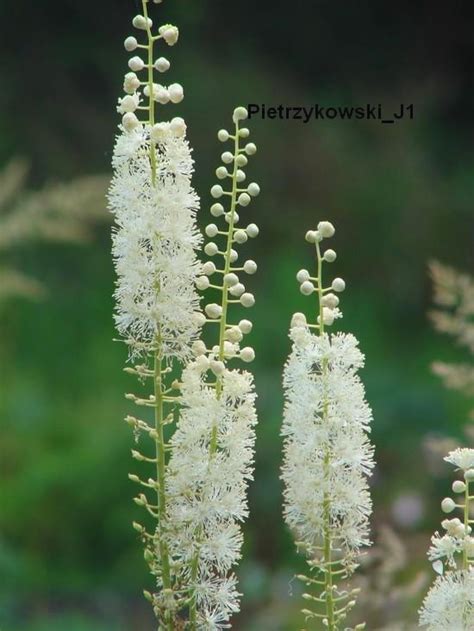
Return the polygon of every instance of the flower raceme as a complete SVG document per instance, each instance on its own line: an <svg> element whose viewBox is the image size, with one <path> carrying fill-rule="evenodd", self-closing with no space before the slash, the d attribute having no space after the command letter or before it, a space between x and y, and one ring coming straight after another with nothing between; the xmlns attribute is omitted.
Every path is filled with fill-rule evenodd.
<svg viewBox="0 0 474 631"><path fill-rule="evenodd" d="M138 439L142 434L152 440L153 453L146 455L137 449L131 452L135 459L150 466L149 478L144 480L133 473L128 477L142 488L135 501L152 519L152 530L138 523L133 524L144 544L144 555L155 581L155 593L144 592L153 606L161 630L170 631L178 628L180 612L188 606L178 583L174 549L170 549L167 488L169 446L165 440L165 427L173 422L180 401L170 373L177 364L187 362L192 356L192 347L206 318L199 310L199 299L195 285L200 268L196 255L202 241L194 221L199 202L191 183L194 167L190 148L186 138L186 123L178 116L167 122L156 122L155 110L156 104L179 103L183 97L183 88L177 83L165 86L155 82L155 74L166 72L171 66L165 57L154 58L155 44L175 45L179 34L177 27L165 23L153 36L147 0L142 0L143 13L132 20L139 37L129 36L124 43L126 51L144 51L146 60L137 55L128 60L130 71L125 76L123 97L119 99L118 111L122 116L113 156L113 177L109 193L109 206L115 218L113 237L113 254L117 278L115 296L117 304L115 318L118 331L129 347L131 360L141 362L125 370L152 384L152 393L147 396L125 395L137 405L153 409L154 422L131 416L125 418ZM146 43L139 43L141 33Z"/></svg>
<svg viewBox="0 0 474 631"><path fill-rule="evenodd" d="M136 73L128 73L125 77L124 89L128 94L119 100L118 111L123 114L120 132L116 141L113 158L114 173L109 194L109 203L117 225L113 238L113 252L118 280L115 295L117 301L116 324L119 332L129 344L132 356L155 352L159 338L160 353L163 359L177 358L181 360L188 358L191 342L196 338L202 318L197 311L199 303L195 287L195 279L199 269L195 252L202 240L194 222L199 201L190 181L194 168L184 120L177 117L168 122L155 123L155 105L162 90L174 95L176 83L166 88L154 82L154 72L158 67L162 71L170 65L163 57L153 63L153 43L161 39L169 44L175 40L165 36L168 32L178 33L176 28L169 25L160 28L158 37L151 35L151 18L139 15L133 19L134 27L147 33L147 44L138 44L135 37L125 39L125 49L130 50L132 45L147 50L151 63L129 61L129 65L148 72L148 79L144 81L139 79ZM136 113L145 113L146 119L140 122ZM147 105L140 105L145 98Z"/></svg>
<svg viewBox="0 0 474 631"><path fill-rule="evenodd" d="M452 486L453 493L463 499L456 501L449 497L442 500L441 507L444 513L450 514L457 510L461 512L462 519L456 517L442 520L443 535L436 532L432 539L432 544L428 552L428 559L433 562L433 568L439 575L429 591L420 610L420 626L426 626L429 631L442 631L449 629L460 631L467 631L474 628L474 540L471 523L472 485L474 481L474 449L458 448L447 455L444 459L462 472L462 480L456 480Z"/></svg>
<svg viewBox="0 0 474 631"><path fill-rule="evenodd" d="M212 187L211 196L229 203L216 202L211 207L212 216L225 222L219 229L215 223L207 225L206 234L211 240L205 245L205 252L212 259L204 263L201 276L197 278L198 289L218 292L219 300L205 305L206 321L216 334L215 345L197 341L193 347L195 358L184 370L181 383L182 409L176 430L171 441L172 448L167 481L168 522L175 527L170 529L167 545L181 571L179 581L184 592L191 594L187 629L220 629L230 627L229 618L240 609L236 577L231 571L241 556L242 537L241 524L248 515L246 487L253 476L253 466L256 416L253 377L248 371L229 367L229 362L239 360L247 363L253 360L254 352L251 346L242 346L244 336L252 331L252 323L246 319L236 321L231 318L234 307L250 308L255 302L253 294L247 291L241 279L242 274L254 275L258 266L250 259L239 265L237 248L259 233L255 223L240 228L240 208L244 209L259 192L258 184L244 185L245 175L243 169L256 150L255 144L244 142L251 132L240 125L247 117L247 111L240 106L233 112L234 132L219 130L218 137L221 142L233 141L233 150L222 153L223 166L217 168L216 175L224 184Z"/></svg>
<svg viewBox="0 0 474 631"><path fill-rule="evenodd" d="M336 260L335 250L320 251L322 241L333 236L336 231L330 222L319 222L317 230L306 233L306 240L316 247L317 271L313 277L308 270L299 270L297 277L303 295L318 294L319 304L316 322L309 324L302 313L293 314L290 332L292 349L284 370L285 407L282 433L284 437L284 460L282 468L284 487L284 514L286 522L295 534L297 547L305 554L311 574L297 576L302 582L316 592L302 595L309 606L302 610L305 617L332 631L339 630L349 611L354 607L357 591L340 587L339 582L354 573L361 548L369 545L369 520L371 504L367 480L373 468L373 449L368 438L372 414L365 398L364 387L357 373L365 362L356 339L352 334L328 334L325 329L342 316L337 295L345 289L345 281L336 277L328 287L323 286L323 263ZM354 629L364 629L363 623Z"/></svg>

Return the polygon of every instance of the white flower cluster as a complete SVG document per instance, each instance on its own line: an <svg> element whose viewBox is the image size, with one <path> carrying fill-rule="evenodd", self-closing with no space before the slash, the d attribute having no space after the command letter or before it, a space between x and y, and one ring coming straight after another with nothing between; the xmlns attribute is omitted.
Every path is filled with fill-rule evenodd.
<svg viewBox="0 0 474 631"><path fill-rule="evenodd" d="M247 155L255 154L255 145L247 143L242 149L239 141L249 136L249 129L240 129L240 122L247 117L247 111L241 107L234 110L235 133L220 130L217 137L223 142L233 139L234 151L222 154L223 163L232 167L219 167L216 174L219 179L229 178L230 190L212 188L211 193L214 197L229 197L229 208L218 202L211 206L212 217L224 217L225 225L220 229L213 222L206 227L206 235L212 240L205 245L205 252L212 257L221 257L220 265L208 260L202 267L202 275L195 280L199 290L213 289L220 293L220 302L210 302L205 307L206 320L218 331L218 343L210 347L200 340L191 346L195 357L183 372L181 388L181 411L176 430L172 438L167 480L169 539L167 543L177 573L176 582L181 592L190 595L191 603L189 616L194 629L228 629L230 616L239 610L239 596L232 568L240 558L243 538L240 525L248 515L246 491L253 472L254 426L257 420L252 376L248 372L228 368L228 361L239 359L246 363L253 361L255 354L251 346L242 346L243 338L252 331L252 322L246 319L235 322L230 321L232 304L250 308L255 302L253 294L247 292L239 276L242 272L251 275L257 271L257 264L249 259L239 266L237 247L258 234L257 225L249 224L245 229L236 227L240 219L236 210L237 206L247 206L251 198L259 194L259 185L252 183L243 189L239 184L246 179L242 168L248 164ZM214 276L220 278L212 284L210 279Z"/></svg>
<svg viewBox="0 0 474 631"><path fill-rule="evenodd" d="M427 626L429 631L472 631L474 627L474 569L451 571L437 578L425 599L420 614L420 626Z"/></svg>
<svg viewBox="0 0 474 631"><path fill-rule="evenodd" d="M197 571L193 581L197 610L197 629L220 629L239 608L235 576L228 573L241 556L242 535L240 524L248 515L246 493L248 482L252 477L254 426L256 422L255 399L252 376L247 372L225 369L221 375L222 393L217 399L215 389L206 383L206 364L198 359L184 370L182 381L182 408L178 427L171 441L172 451L167 480L169 539L167 543L172 557L185 574L177 580L181 584L189 582L186 573L193 562L197 562Z"/></svg>
<svg viewBox="0 0 474 631"><path fill-rule="evenodd" d="M451 487L454 493L463 495L463 500L457 502L449 497L442 500L441 507L444 513L451 513L457 509L462 510L464 517L463 522L458 517L443 520L441 524L445 532L441 537L437 531L432 538L432 544L428 552L428 559L433 562L433 569L440 575L436 580L427 595L420 611L420 625L428 625L429 631L443 631L447 629L466 631L474 629L474 537L471 536L472 528L469 524L471 495L470 486L474 480L474 449L458 448L448 454L445 460L454 465L463 472L464 480L456 480ZM449 569L444 573L445 563Z"/></svg>
<svg viewBox="0 0 474 631"><path fill-rule="evenodd" d="M125 76L124 89L127 95L119 100L119 111L123 116L113 155L113 177L109 192L109 206L115 217L116 227L113 236L113 253L118 280L115 295L117 306L115 318L117 329L129 345L132 356L142 355L159 350L162 359L176 358L182 361L190 356L191 346L205 317L198 312L199 302L195 287L195 280L199 270L195 252L202 242L195 224L195 215L199 205L199 200L191 184L191 178L194 170L190 147L186 139L186 124L182 118L176 117L169 122L155 123L149 82L141 81L133 71ZM147 33L148 44L141 44L133 37L126 38L125 45L126 50L142 48L152 52L154 40L163 39L169 46L177 42L178 28L165 24L154 38L151 33L152 21L147 15L138 15L133 20L134 27ZM138 58L133 58L128 65L137 71L147 68L150 83L155 69L163 72L169 68L169 62L162 57L151 67ZM172 102L178 102L180 98L173 98L183 89L170 86L168 90ZM148 120L140 122L135 113L138 108L148 112ZM159 91L164 87L153 84L153 90ZM140 105L144 97L148 105Z"/></svg>
<svg viewBox="0 0 474 631"><path fill-rule="evenodd" d="M122 134L117 138L113 160L114 173L109 193L109 204L117 225L113 235L113 252L118 279L115 294L117 305L116 324L118 330L130 345L132 355L154 351L159 340L163 357L176 357L181 360L189 356L191 343L197 334L203 318L197 311L199 302L194 286L199 269L195 252L202 241L195 224L195 214L200 202L191 184L193 165L189 144L181 134L176 134L172 124L160 124L165 132L154 149L157 162L156 184L152 184L152 175L149 154L149 133L145 126Z"/></svg>
<svg viewBox="0 0 474 631"><path fill-rule="evenodd" d="M167 86L155 82L151 80L154 71L161 73L168 71L171 65L168 59L164 57L160 57L154 61L150 59L145 60L137 55L129 59L128 65L131 70L125 76L123 89L126 95L118 100L117 110L122 116L122 126L127 131L132 131L140 127L141 123L136 113L141 109L150 111L150 106L141 106L142 96L146 97L150 102L164 105L170 102L176 104L181 102L184 97L183 87L178 83L173 83ZM148 44L140 44L136 37L130 36L125 39L124 45L126 52L132 52L138 49L144 49L149 53L153 51L152 47L155 41L163 40L168 46L173 46L178 41L179 31L177 27L166 23L158 29L158 35L153 37L151 31L153 24L152 20L147 16L137 14L132 21L134 27L140 31L145 31L148 39ZM140 79L137 72L148 71L148 80L144 81Z"/></svg>
<svg viewBox="0 0 474 631"><path fill-rule="evenodd" d="M282 433L285 437L285 459L281 475L285 484L285 518L290 527L296 531L298 538L311 549L321 543L326 526L324 505L329 501L332 541L351 559L362 546L369 544L369 516L371 512L371 503L366 480L373 466L373 449L367 437L372 416L371 411L365 400L364 389L357 372L364 365L364 359L353 334L340 334L319 336L311 333L306 325L302 323L292 327L290 332L293 348L284 372L284 385L286 400Z"/></svg>
<svg viewBox="0 0 474 631"><path fill-rule="evenodd" d="M364 365L364 357L353 334L327 334L324 329L342 315L338 308L339 300L335 293L345 290L345 282L338 277L326 288L323 283L323 263L336 261L336 253L331 249L321 252L321 240L334 236L335 230L330 221L319 222L317 230L306 233L306 240L315 246L317 257L317 271L314 277L305 269L298 271L297 278L303 295L317 294L319 300L317 322L310 325L303 313L295 313L292 319L290 337L293 343L291 353L285 366L283 380L285 403L282 433L284 437L284 459L281 476L284 482L284 514L286 522L296 535L298 548L306 553L311 570L320 572L318 579L302 575L298 577L308 586L321 586L319 595L304 594L305 602L312 602L317 610L303 609L304 617L321 619L324 625L333 628L340 623L355 604L356 591L339 590L337 583L351 574L357 566L357 557L361 547L369 545L369 518L372 508L367 479L374 465L373 449L368 437L372 415L358 371ZM365 628L361 623L356 629Z"/></svg>

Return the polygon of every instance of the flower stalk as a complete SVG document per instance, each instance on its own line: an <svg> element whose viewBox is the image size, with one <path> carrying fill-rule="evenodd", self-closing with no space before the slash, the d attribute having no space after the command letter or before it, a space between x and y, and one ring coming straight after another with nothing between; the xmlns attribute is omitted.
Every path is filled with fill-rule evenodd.
<svg viewBox="0 0 474 631"><path fill-rule="evenodd" d="M217 179L229 182L229 188L214 184L210 193L215 200L229 198L227 210L220 201L211 206L212 217L225 219L227 227L221 230L213 222L206 227L207 237L225 239L221 248L216 241L209 241L203 250L209 257L221 259L221 263L205 262L195 284L200 291L211 289L220 293L219 301L205 305L206 322L217 328L215 344L210 346L200 339L193 347L195 358L184 371L181 386L182 410L173 439L169 471L170 520L175 526L175 535L171 544L183 567L181 582L183 592L188 593L189 611L185 628L192 630L228 628L231 615L239 610L239 595L236 589L237 580L231 570L240 557L242 534L239 524L248 514L246 493L248 482L252 477L255 413L253 381L249 372L228 368L229 362L238 359L249 363L255 358L252 347L239 348L244 335L250 333L253 324L248 320L242 320L237 324L231 322L231 305L236 304L250 308L256 300L240 281L238 273L254 274L258 267L251 259L241 265L236 264L238 256L236 248L258 234L258 227L251 223L245 228L238 227L240 218L236 208L245 208L260 191L256 182L242 187L246 176L243 169L257 149L253 143L240 144L251 133L240 125L248 116L246 109L239 106L233 113L234 131L219 130L219 141L233 141L233 152L225 151L222 155L223 165L216 170ZM219 280L211 282L212 276L217 276Z"/></svg>
<svg viewBox="0 0 474 631"><path fill-rule="evenodd" d="M462 518L444 519L441 524L445 534L436 532L432 538L428 556L438 576L429 591L420 610L420 625L427 627L429 631L441 631L448 628L466 631L474 627L474 537L472 537L472 502L474 498L471 494L472 483L474 479L474 449L458 448L447 455L444 459L462 472L462 478L455 481L452 486L453 493L463 498L459 502L450 497L445 497L441 503L441 510L447 514L458 512Z"/></svg>
<svg viewBox="0 0 474 631"><path fill-rule="evenodd" d="M145 398L130 394L125 397L138 406L153 409L154 423L128 415L126 421L133 429L137 442L142 434L153 442L153 456L138 450L131 451L134 458L153 467L153 476L145 481L133 473L128 477L142 488L134 501L155 521L151 533L140 523L133 523L144 544L144 556L156 583L156 593L145 592L146 597L152 604L161 630L170 631L179 627L179 612L184 605L176 575L175 560L170 553L167 486L169 445L165 439L165 426L171 423L179 401L174 382L170 383L173 367L188 362L192 354L192 346L205 319L199 311L199 299L194 285L200 268L195 254L202 241L194 221L199 202L191 184L193 165L190 148L186 140L186 123L177 116L169 122L156 122L156 104L180 103L183 98L183 88L177 82L167 87L155 82L155 72L167 72L171 64L163 56L154 61L155 45L159 40L171 47L178 41L179 31L175 26L165 24L153 35L153 23L148 13L148 1L142 0L142 14L133 17L133 25L147 40L141 44L135 36L127 37L124 43L126 51L146 50L146 60L134 55L128 62L130 70L125 76L123 97L119 99L118 112L123 116L113 155L114 174L109 192L109 202L116 221L113 236L113 254L118 279L115 294L117 305L115 318L118 331L128 346L134 366L125 369L143 382L153 381L152 394ZM150 500L147 493L153 493L157 500ZM138 75L147 72L143 81Z"/></svg>
<svg viewBox="0 0 474 631"><path fill-rule="evenodd" d="M297 577L317 593L303 593L304 600L313 606L301 610L308 621L313 621L317 628L339 631L355 603L358 590L341 588L338 584L349 577L357 567L357 557L362 546L368 545L368 519L372 508L367 486L367 478L373 466L372 448L367 437L372 412L365 401L363 387L356 373L363 364L363 357L353 336L345 334L329 335L326 331L341 315L337 293L345 289L345 281L336 277L328 287L324 287L323 274L325 261L331 263L337 258L333 249L321 250L322 241L334 235L334 227L328 222L320 222L316 231L307 231L306 240L315 246L316 262L316 276L311 276L307 270L300 270L297 275L303 295L317 294L318 301L316 321L308 323L303 313L294 314L290 331L293 347L284 372L284 384L286 396L283 430L285 440L282 476L285 486L285 519L297 537L297 547L305 554L312 574ZM366 627L362 622L353 628L358 630Z"/></svg>

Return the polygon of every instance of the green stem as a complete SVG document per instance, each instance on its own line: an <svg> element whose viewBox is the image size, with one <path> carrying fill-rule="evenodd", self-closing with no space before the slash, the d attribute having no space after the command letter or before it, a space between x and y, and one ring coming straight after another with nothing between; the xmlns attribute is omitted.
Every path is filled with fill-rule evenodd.
<svg viewBox="0 0 474 631"><path fill-rule="evenodd" d="M234 163L232 175L232 185L229 221L229 226L224 261L223 279L231 271L231 251L233 242L234 222L234 214L237 204L237 195L238 191L237 174L238 167L236 159L239 154L240 149L239 144L239 122L235 121L235 128L234 153ZM218 357L219 361L225 361L224 347L227 322L228 304L228 288L223 280L222 296L222 313L219 326L219 352ZM216 423L214 423L211 432L209 451L210 460L217 451L218 428ZM190 608L189 620L190 622L189 631L195 631L197 614L196 604L196 600L193 596ZM195 555L191 567L191 585L195 582L197 578L199 567L199 550ZM222 392L222 378L218 376L216 379L216 398L220 399ZM199 543L200 533L201 532L198 532L196 538Z"/></svg>
<svg viewBox="0 0 474 631"><path fill-rule="evenodd" d="M164 390L162 378L163 361L161 351L161 338L158 330L157 341L157 347L154 358L154 380L155 410L155 428L156 436L155 440L156 460L157 489L159 550L161 562L163 590L171 590L171 579L169 551L163 535L163 527L166 520L166 447L164 435ZM151 129L155 123L155 102L153 96L153 90L154 76L153 69L154 39L148 21L148 13L147 0L142 0L143 13L146 23L148 59L148 86L149 90L148 105L149 118L148 123ZM151 179L152 187L156 186L157 174L156 151L155 143L150 137L150 148L149 152L151 171ZM172 630L171 611L165 610L165 631Z"/></svg>
<svg viewBox="0 0 474 631"><path fill-rule="evenodd" d="M470 498L469 487L470 483L466 480L465 482L466 486L465 490L464 511L464 523L465 533L468 533L469 522L470 516ZM465 548L463 551L463 570L467 570L469 568L468 555Z"/></svg>
<svg viewBox="0 0 474 631"><path fill-rule="evenodd" d="M324 566L325 603L326 607L327 629L330 631L337 631L333 591L332 558L331 521L331 506L329 493L325 492L323 503L324 531L324 540L323 544ZM319 304L319 335L324 336L323 304L322 302L323 296L323 279L322 275L323 263L319 242L316 242L317 264L317 288ZM323 474L326 481L328 480L330 472L330 453L329 446L324 456ZM328 418L328 402L326 392L324 396L322 419L323 423L326 423ZM326 381L328 363L325 357L322 362L322 373L323 385Z"/></svg>

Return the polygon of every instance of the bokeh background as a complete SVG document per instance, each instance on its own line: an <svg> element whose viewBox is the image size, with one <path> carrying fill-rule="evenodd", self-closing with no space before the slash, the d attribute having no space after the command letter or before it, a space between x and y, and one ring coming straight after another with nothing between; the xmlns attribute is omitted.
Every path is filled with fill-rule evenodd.
<svg viewBox="0 0 474 631"><path fill-rule="evenodd" d="M171 78L185 84L185 102L162 110L162 116L184 115L197 164L195 184L202 197L201 227L208 220L209 192L222 148L215 138L216 130L227 125L235 104L334 105L382 104L386 109L413 102L415 116L391 126L375 121L251 121L252 137L260 148L247 173L262 186L262 194L245 215L261 227L260 237L245 247L260 269L251 282L258 301L253 314L259 416L256 479L250 490L251 518L246 526L245 558L239 570L245 598L233 628L251 631L298 629L298 589L291 576L303 567L281 518L280 455L281 369L289 349L287 330L292 311L309 309L294 279L297 269L311 265L311 251L304 242L304 232L326 218L336 225L334 273L347 279L340 329L355 333L368 359L363 377L375 416L373 432L378 463L373 485L375 554L366 561L366 582L380 575L388 586L377 607L362 605L370 627L408 629L431 573L424 555L430 535L440 520L439 501L449 490L451 471L440 463L447 437L465 442L470 401L444 389L429 367L433 359L461 359L463 351L433 331L427 318L432 292L426 264L432 257L468 271L473 269L473 19L471 3L296 1L290 3L169 0L151 9L158 21L178 23L182 34L178 45L165 53L172 61ZM2 56L0 100L0 162L4 194L9 181L13 191L2 210L1 222L42 194L42 210L66 224L61 234L35 227L34 212L25 215L27 237L2 244L0 268L17 271L20 290L3 287L0 311L0 628L4 631L136 631L154 628L152 616L140 590L151 585L131 523L140 513L131 500L135 490L126 473L132 470L130 429L121 420L130 409L122 394L134 387L133 380L122 373L126 348L113 341L113 272L110 255L110 220L102 199L118 117L114 111L128 57L121 44L140 5L132 0L13 2L0 1ZM85 198L74 192L84 176L94 176L94 193ZM64 205L44 194L59 186ZM61 207L79 218L71 229ZM24 163L10 163L21 157L31 168L20 182ZM383 582L376 579L373 595Z"/></svg>

